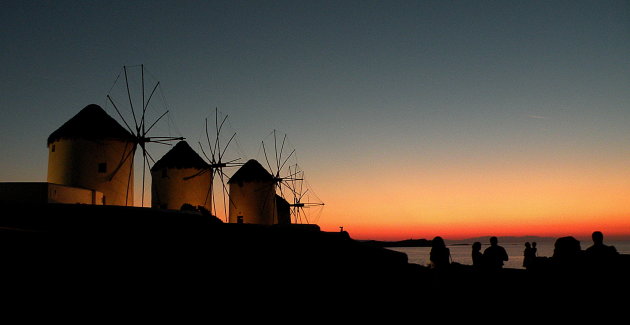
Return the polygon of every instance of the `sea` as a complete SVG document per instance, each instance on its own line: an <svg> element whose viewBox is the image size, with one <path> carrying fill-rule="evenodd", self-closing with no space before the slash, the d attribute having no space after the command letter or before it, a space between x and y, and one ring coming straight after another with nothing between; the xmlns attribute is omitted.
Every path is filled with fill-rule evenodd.
<svg viewBox="0 0 630 325"><path fill-rule="evenodd" d="M505 268L523 269L523 255L525 248L525 242L502 242L499 238L499 245L504 247L508 254L509 260L503 264ZM418 264L427 267L430 263L429 256L431 247L388 247L388 249L401 252L407 255L409 263ZM472 265L472 241L468 243L464 242L452 243L447 245L451 253L452 262L468 265ZM555 239L543 239L536 241L537 251L537 256L542 257L553 257ZM630 241L605 241L605 244L614 246L620 254L630 254ZM589 247L593 243L589 241L579 241L583 250ZM482 253L490 244L482 242Z"/></svg>

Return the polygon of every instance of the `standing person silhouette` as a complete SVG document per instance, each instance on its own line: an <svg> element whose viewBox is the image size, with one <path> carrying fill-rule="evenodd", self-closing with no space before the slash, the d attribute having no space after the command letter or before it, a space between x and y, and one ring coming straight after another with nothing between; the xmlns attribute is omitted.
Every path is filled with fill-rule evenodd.
<svg viewBox="0 0 630 325"><path fill-rule="evenodd" d="M492 270L498 270L503 268L504 262L510 260L506 251L503 247L498 245L498 238L494 236L490 238L490 247L486 248L483 254L484 263L487 269Z"/></svg>
<svg viewBox="0 0 630 325"><path fill-rule="evenodd" d="M450 265L450 250L446 246L444 241L441 237L437 236L432 241L432 248L430 252L430 260L433 268L442 269Z"/></svg>
<svg viewBox="0 0 630 325"><path fill-rule="evenodd" d="M523 263L523 267L527 269L531 268L532 265L535 258L535 249L536 251L535 245L535 241L534 243L530 245L530 243L526 241L525 246Z"/></svg>
<svg viewBox="0 0 630 325"><path fill-rule="evenodd" d="M536 242L532 242L531 246L532 248L532 253L531 253L534 258L537 256L537 244Z"/></svg>
<svg viewBox="0 0 630 325"><path fill-rule="evenodd" d="M472 246L472 258L473 266L476 268L480 268L482 265L482 261L483 255L481 252L481 243L479 242L474 242Z"/></svg>

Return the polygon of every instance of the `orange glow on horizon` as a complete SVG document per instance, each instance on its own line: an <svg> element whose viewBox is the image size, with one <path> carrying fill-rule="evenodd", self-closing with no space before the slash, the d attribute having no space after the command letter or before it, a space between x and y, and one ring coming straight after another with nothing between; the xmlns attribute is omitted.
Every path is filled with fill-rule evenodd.
<svg viewBox="0 0 630 325"><path fill-rule="evenodd" d="M318 224L325 231L338 231L341 225L356 239L396 240L426 238L437 236L453 239L461 239L487 235L508 236L542 236L557 237L564 236L587 237L595 230L603 231L609 237L630 237L630 206L627 202L630 195L630 172L617 173L617 168L597 168L572 166L548 166L537 168L518 166L484 172L479 166L468 166L468 171L445 166L438 172L429 175L406 170L405 178L372 178L358 176L367 172L365 167L352 172L350 177L356 177L352 187L347 183L339 184L323 189L327 194L324 215Z"/></svg>
<svg viewBox="0 0 630 325"><path fill-rule="evenodd" d="M481 225L475 226L459 225L428 226L422 225L408 225L390 226L358 224L349 226L344 226L344 230L349 232L350 236L355 239L368 240L366 239L381 240L428 239L438 236L448 239L464 239L485 236L529 236L552 237L573 236L579 238L589 238L592 232L596 230L602 231L607 238L630 239L630 222L620 226L605 226L596 223L574 224L522 225ZM333 227L326 225L321 225L323 231L339 231L339 227Z"/></svg>

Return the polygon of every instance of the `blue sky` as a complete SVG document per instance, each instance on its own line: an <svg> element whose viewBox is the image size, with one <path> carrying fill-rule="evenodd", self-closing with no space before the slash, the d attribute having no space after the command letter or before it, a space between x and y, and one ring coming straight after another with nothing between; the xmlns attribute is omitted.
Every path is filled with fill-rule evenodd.
<svg viewBox="0 0 630 325"><path fill-rule="evenodd" d="M255 159L261 142L275 128L287 134L320 197L335 195L333 183L352 182L365 171L393 180L414 169L427 173L456 162L476 170L496 168L496 164L542 164L551 161L591 163L613 171L630 161L628 142L630 138L630 2L624 1L134 1L3 1L0 5L0 65L3 76L0 80L0 151L0 181L40 181L46 179L46 136L90 102L105 106L105 96L123 65L143 64L160 82L177 131L195 143L203 131L203 118L211 115L215 106L228 115L244 154Z"/></svg>

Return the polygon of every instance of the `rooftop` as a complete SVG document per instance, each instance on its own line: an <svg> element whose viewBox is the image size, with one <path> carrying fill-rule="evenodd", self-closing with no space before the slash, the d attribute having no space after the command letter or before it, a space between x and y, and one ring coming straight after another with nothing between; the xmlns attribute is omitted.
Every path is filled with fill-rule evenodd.
<svg viewBox="0 0 630 325"><path fill-rule="evenodd" d="M77 138L91 140L114 139L133 142L134 138L132 134L104 111L101 107L95 104L91 104L82 109L82 110L56 130L49 135L47 142L47 146L53 142L63 138L68 139L75 139Z"/></svg>

